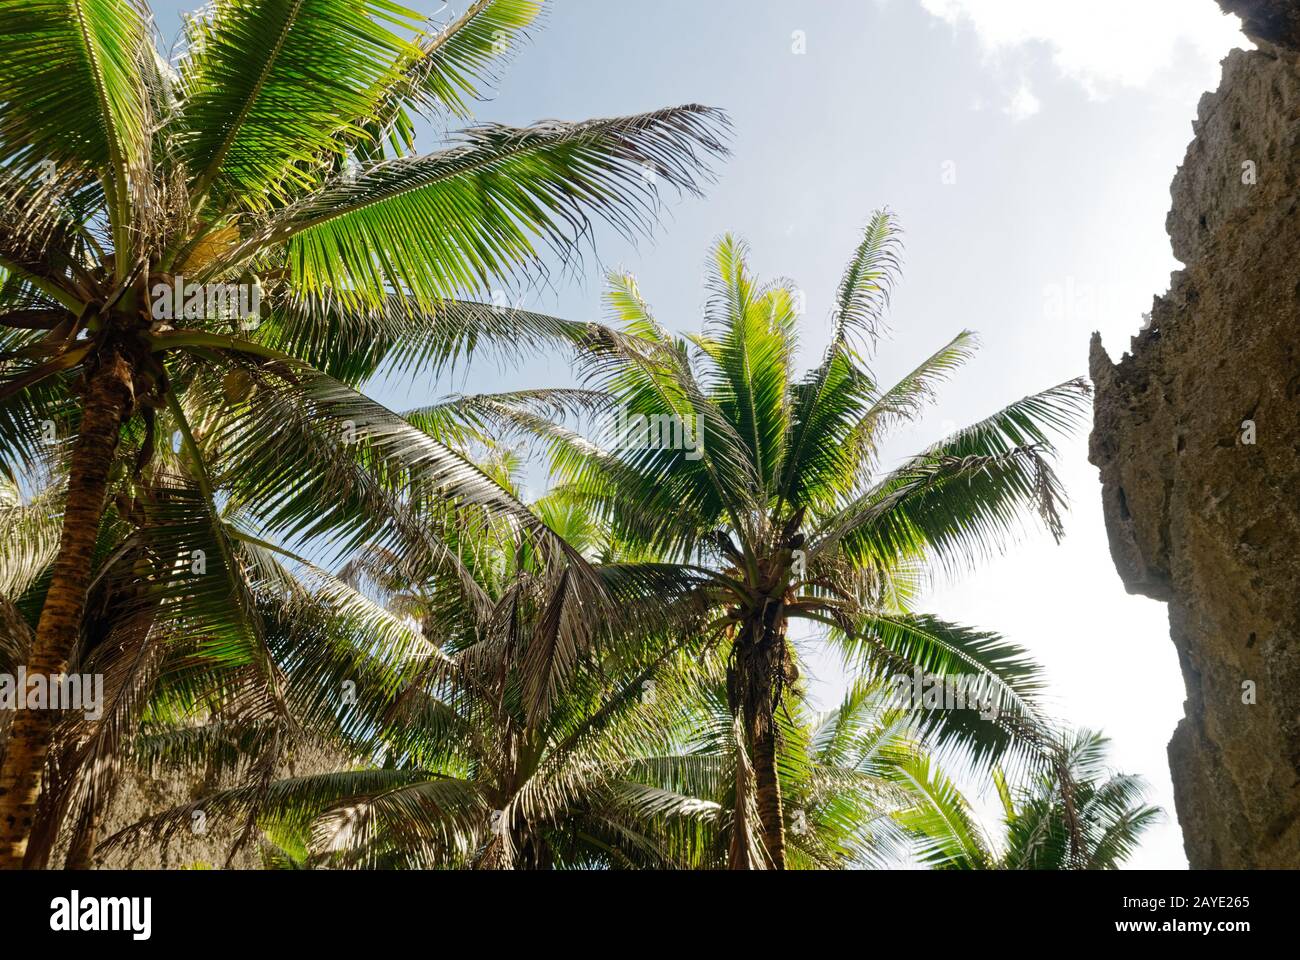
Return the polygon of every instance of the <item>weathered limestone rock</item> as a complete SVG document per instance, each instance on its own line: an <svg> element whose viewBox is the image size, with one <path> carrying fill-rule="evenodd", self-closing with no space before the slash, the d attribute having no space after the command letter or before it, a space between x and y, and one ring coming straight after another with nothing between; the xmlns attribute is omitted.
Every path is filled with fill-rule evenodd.
<svg viewBox="0 0 1300 960"><path fill-rule="evenodd" d="M246 826L240 817L196 817L190 830L181 830L167 842L159 842L144 834L130 842L97 852L93 864L96 869L222 869ZM202 810L202 797L209 791L248 784L227 778L213 785L178 777L151 777L139 771L128 771L114 796L100 839L106 838L144 818L196 802ZM277 778L290 778L352 768L357 765L331 749L306 745L290 752L277 769ZM259 869L264 867L259 831L255 829L246 843L239 847L229 865L233 869ZM69 831L65 830L55 863L63 863Z"/></svg>
<svg viewBox="0 0 1300 960"><path fill-rule="evenodd" d="M1101 471L1104 508L1114 562L1129 591L1169 602L1171 631L1186 682L1185 714L1169 746L1176 804L1192 868L1300 867L1300 215L1300 0L1220 0L1225 9L1241 15L1259 51L1233 51L1225 61L1221 88L1201 99L1193 141L1172 186L1173 206L1167 223L1175 254L1187 267L1173 276L1169 293L1155 300L1151 326L1132 340L1131 353L1114 365L1094 337L1090 369L1097 391L1090 459Z"/></svg>
<svg viewBox="0 0 1300 960"><path fill-rule="evenodd" d="M1256 42L1287 46L1293 49L1300 45L1300 5L1291 0L1220 0L1220 5L1226 12L1235 14L1242 18L1244 30Z"/></svg>

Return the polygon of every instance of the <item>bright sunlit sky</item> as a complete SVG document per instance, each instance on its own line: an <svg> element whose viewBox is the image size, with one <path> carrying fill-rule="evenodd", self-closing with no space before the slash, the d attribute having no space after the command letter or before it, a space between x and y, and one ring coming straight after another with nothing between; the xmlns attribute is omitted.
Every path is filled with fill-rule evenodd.
<svg viewBox="0 0 1300 960"><path fill-rule="evenodd" d="M904 275L893 302L892 331L874 366L881 377L901 375L964 327L981 334L980 355L952 380L924 423L889 449L895 459L1028 393L1086 372L1089 335L1096 329L1117 359L1177 267L1164 228L1171 178L1184 156L1199 95L1218 85L1219 61L1232 47L1250 45L1212 0L553 0L545 25L513 61L479 118L515 124L624 114L693 101L727 109L735 125L734 152L704 200L671 198L655 238L632 245L605 231L580 277L556 276L548 290L526 292L525 306L579 320L600 319L600 273L606 266L630 269L663 325L676 330L699 329L702 263L711 240L729 230L749 240L759 274L791 277L807 294L801 334L804 363L812 364L825 346L834 287L872 209L890 206L906 229ZM1127 595L1111 563L1101 513L1097 472L1086 460L1086 428L1063 448L1062 471L1074 501L1062 546L1039 534L959 582L937 585L925 607L942 617L1001 632L1030 649L1048 670L1050 710L1070 724L1105 729L1116 768L1146 776L1169 822L1151 831L1131 867L1186 867L1167 769L1166 745L1182 711L1183 687L1163 605ZM385 379L370 391L393 408L406 409L447 393L565 384L570 377L563 359L539 357L512 371L487 362L438 381ZM846 683L838 664L804 643L818 701L832 706ZM172 37L188 1L154 3L163 35ZM406 0L430 16L444 6L439 0ZM454 0L438 19L462 12L468 0ZM423 147L436 150L440 138L430 127Z"/></svg>

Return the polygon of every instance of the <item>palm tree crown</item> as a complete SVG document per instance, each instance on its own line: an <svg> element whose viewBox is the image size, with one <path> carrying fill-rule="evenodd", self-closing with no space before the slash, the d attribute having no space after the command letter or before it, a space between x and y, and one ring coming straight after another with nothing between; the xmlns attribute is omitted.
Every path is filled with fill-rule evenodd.
<svg viewBox="0 0 1300 960"><path fill-rule="evenodd" d="M997 637L917 614L911 608L928 566L958 567L999 548L1035 517L1059 538L1062 489L1052 468L1051 431L1068 429L1086 397L1086 385L1076 380L1023 399L886 470L879 458L887 430L918 415L934 388L969 356L974 337L963 331L892 387L878 385L869 365L898 268L898 232L892 214L874 215L837 289L829 346L816 366L801 376L795 366L800 295L788 283L759 283L749 272L744 244L725 236L710 256L704 330L676 338L657 323L630 275L611 275L607 302L620 329L593 328L581 348L588 382L607 394L618 428L590 440L558 424L504 413L501 421L546 438L562 493L610 523L622 539L678 563L700 582L716 613L708 636L729 643L729 697L745 728L754 771L754 789L766 849L744 849L744 830L736 830L736 864L783 863L784 828L778 779L775 713L800 672L786 632L792 618L819 624L848 655L881 676L910 675L915 669L985 682L998 719L990 723L967 711L929 713L918 721L986 761L1013 747L1046 742L1031 709L1038 676L1020 649Z"/></svg>

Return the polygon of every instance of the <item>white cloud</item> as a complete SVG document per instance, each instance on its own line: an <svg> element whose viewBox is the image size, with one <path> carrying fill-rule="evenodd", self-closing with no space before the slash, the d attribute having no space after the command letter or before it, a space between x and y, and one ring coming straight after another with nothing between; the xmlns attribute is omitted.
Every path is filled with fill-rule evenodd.
<svg viewBox="0 0 1300 960"><path fill-rule="evenodd" d="M955 26L973 26L988 54L999 55L1037 40L1051 47L1054 63L1063 74L1081 83L1092 97L1102 97L1119 87L1145 87L1162 71L1172 66L1186 49L1205 65L1207 89L1217 85L1218 62L1233 46L1252 47L1240 32L1240 23L1237 17L1223 15L1212 0L919 0L925 10Z"/></svg>
<svg viewBox="0 0 1300 960"><path fill-rule="evenodd" d="M1002 111L1017 121L1022 121L1038 113L1041 108L1041 103L1029 86L1027 82L1022 82L1020 86Z"/></svg>

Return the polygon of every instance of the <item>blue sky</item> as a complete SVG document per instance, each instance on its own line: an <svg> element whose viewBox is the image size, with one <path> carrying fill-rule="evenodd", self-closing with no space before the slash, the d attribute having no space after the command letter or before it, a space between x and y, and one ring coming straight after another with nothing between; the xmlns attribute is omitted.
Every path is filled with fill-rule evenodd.
<svg viewBox="0 0 1300 960"><path fill-rule="evenodd" d="M1164 227L1171 177L1184 156L1199 95L1217 85L1219 59L1245 40L1211 0L661 0L553 0L545 25L517 56L479 118L510 123L624 114L698 101L728 110L735 126L734 153L703 200L670 198L660 230L634 245L603 231L581 277L556 277L551 290L527 292L525 306L578 319L599 319L600 270L615 266L635 273L660 322L672 329L699 329L702 263L711 241L728 230L748 239L759 274L792 278L808 297L801 333L805 362L816 359L827 336L830 296L871 210L888 205L907 231L904 276L893 302L891 335L874 366L882 377L901 374L965 327L980 333L980 356L953 379L924 423L889 450L898 457L1013 400L1087 371L1088 336L1097 329L1117 359L1175 268ZM1171 819L1152 833L1130 866L1184 867L1164 748L1182 711L1183 688L1163 606L1126 594L1110 563L1096 472L1087 462L1085 429L1063 449L1062 470L1074 501L1061 547L1042 534L956 583L937 584L926 606L943 617L1002 632L1031 649L1048 668L1051 708L1070 723L1102 728L1111 736L1116 767L1146 776ZM568 383L568 369L560 358L536 357L515 370L482 363L437 382L410 378L373 384L372 394L397 409L415 406L442 394ZM819 698L829 704L843 687L840 669L806 644ZM154 4L165 35L173 34L182 2ZM467 4L456 0L438 15L444 20ZM435 150L440 137L430 127L423 145ZM408 1L430 15L443 4Z"/></svg>

